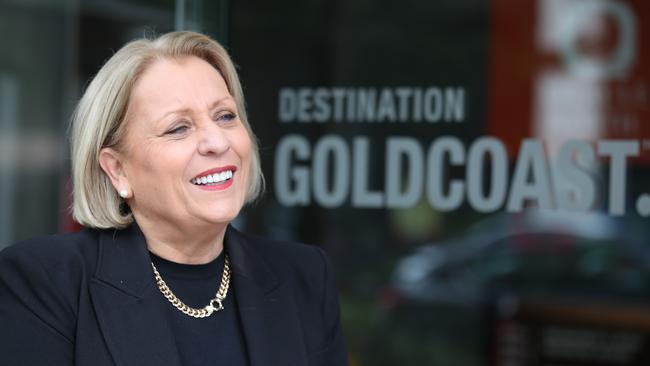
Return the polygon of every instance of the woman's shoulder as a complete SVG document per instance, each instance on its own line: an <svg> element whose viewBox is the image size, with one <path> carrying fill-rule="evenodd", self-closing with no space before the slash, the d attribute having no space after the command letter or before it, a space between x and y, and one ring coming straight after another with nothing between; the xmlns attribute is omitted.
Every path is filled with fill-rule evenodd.
<svg viewBox="0 0 650 366"><path fill-rule="evenodd" d="M14 317L30 327L49 330L61 336L64 342L71 343L74 338L76 319L87 282L94 272L96 265L98 231L85 229L79 232L38 237L16 243L0 252L0 318L0 322L7 321L7 317ZM31 328L21 328L21 331L29 332Z"/></svg>
<svg viewBox="0 0 650 366"><path fill-rule="evenodd" d="M94 263L97 256L99 230L84 229L78 232L58 234L36 237L16 243L0 251L0 266L6 269L21 270L28 270L37 267L48 272L55 268L60 269L65 268L72 270L88 263Z"/></svg>
<svg viewBox="0 0 650 366"><path fill-rule="evenodd" d="M280 273L289 278L296 280L300 280L309 282L315 285L322 285L323 280L328 277L332 276L332 267L330 259L328 255L323 249L318 246L289 240L270 238L247 233L240 233L252 247L256 254L260 255L267 264L273 269L275 273Z"/></svg>
<svg viewBox="0 0 650 366"><path fill-rule="evenodd" d="M254 246L256 251L261 252L265 257L273 259L280 259L285 262L301 264L309 266L316 262L321 263L327 259L327 254L319 247L315 245L283 239L271 238L248 233L239 233L246 238L247 242Z"/></svg>

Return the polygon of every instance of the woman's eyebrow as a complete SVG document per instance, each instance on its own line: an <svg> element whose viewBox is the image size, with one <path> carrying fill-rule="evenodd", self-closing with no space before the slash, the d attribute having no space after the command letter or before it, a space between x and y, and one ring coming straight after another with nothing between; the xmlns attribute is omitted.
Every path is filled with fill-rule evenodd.
<svg viewBox="0 0 650 366"><path fill-rule="evenodd" d="M191 112L191 109L187 108L179 108L181 109L177 109L169 111L165 113L161 116L156 119L156 122L160 122L164 119L170 115L177 114L187 114Z"/></svg>
<svg viewBox="0 0 650 366"><path fill-rule="evenodd" d="M166 112L155 120L156 122L160 122L170 115L179 114L189 114L192 112L191 108L181 108L172 110ZM231 96L226 96L219 99L210 104L210 110L215 108L228 102L234 102L234 98Z"/></svg>
<svg viewBox="0 0 650 366"><path fill-rule="evenodd" d="M230 102L234 103L234 99L232 96L228 95L228 96L223 97L215 101L210 105L210 109L213 109L218 106L224 104L226 104L226 102Z"/></svg>

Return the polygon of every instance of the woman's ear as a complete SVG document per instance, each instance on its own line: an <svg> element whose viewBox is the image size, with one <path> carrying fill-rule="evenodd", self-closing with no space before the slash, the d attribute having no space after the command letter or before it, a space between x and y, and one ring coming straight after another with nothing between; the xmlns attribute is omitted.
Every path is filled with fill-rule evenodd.
<svg viewBox="0 0 650 366"><path fill-rule="evenodd" d="M117 192L121 192L125 190L130 193L131 189L128 180L121 155L117 151L109 147L100 149L99 159L99 163L102 169L110 179Z"/></svg>

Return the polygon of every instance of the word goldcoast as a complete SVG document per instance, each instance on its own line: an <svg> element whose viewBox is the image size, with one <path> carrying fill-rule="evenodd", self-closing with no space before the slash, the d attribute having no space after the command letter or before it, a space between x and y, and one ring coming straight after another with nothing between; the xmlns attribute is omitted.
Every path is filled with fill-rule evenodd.
<svg viewBox="0 0 650 366"><path fill-rule="evenodd" d="M465 90L461 87L447 87L443 88L432 86L425 88L408 87L384 88L344 88L340 87L328 88L323 87L313 88L283 88L279 90L278 108L279 120L284 123L293 122L329 122L327 121L354 123L397 122L465 122Z"/></svg>
<svg viewBox="0 0 650 366"><path fill-rule="evenodd" d="M549 159L541 140L531 139L523 140L514 164L510 164L504 144L494 137L480 137L467 147L457 137L443 136L436 139L426 148L415 138L395 136L388 137L383 148L371 148L371 141L366 135L352 138L351 145L339 135L324 135L313 145L303 136L294 134L283 137L277 147L274 171L274 188L277 201L284 206L305 206L314 203L327 208L334 208L347 204L359 208L407 208L415 206L425 196L431 206L440 211L452 211L466 203L478 212L492 212L505 208L509 212L518 212L531 204L540 208L579 211L587 211L600 204L597 200L602 182L597 177L596 168L600 160L609 161L608 210L611 215L624 215L625 209L627 159L639 155L639 142L635 140L602 140L594 144L576 140L565 143L553 159ZM369 162L371 156L384 162L384 190L370 190ZM466 171L463 178L450 177L449 171L453 168Z"/></svg>

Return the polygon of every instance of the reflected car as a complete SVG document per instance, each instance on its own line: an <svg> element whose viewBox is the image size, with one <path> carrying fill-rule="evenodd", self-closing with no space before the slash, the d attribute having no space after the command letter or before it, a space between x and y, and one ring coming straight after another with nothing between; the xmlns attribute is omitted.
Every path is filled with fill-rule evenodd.
<svg viewBox="0 0 650 366"><path fill-rule="evenodd" d="M391 278L389 290L398 305L403 303L460 306L476 306L491 299L495 293L513 293L519 295L540 295L549 294L573 297L585 296L647 298L650 294L650 268L644 244L647 235L637 235L646 228L635 227L633 223L616 219L602 214L563 214L540 211L529 211L521 214L492 216L472 227L464 236L422 246L397 262Z"/></svg>

